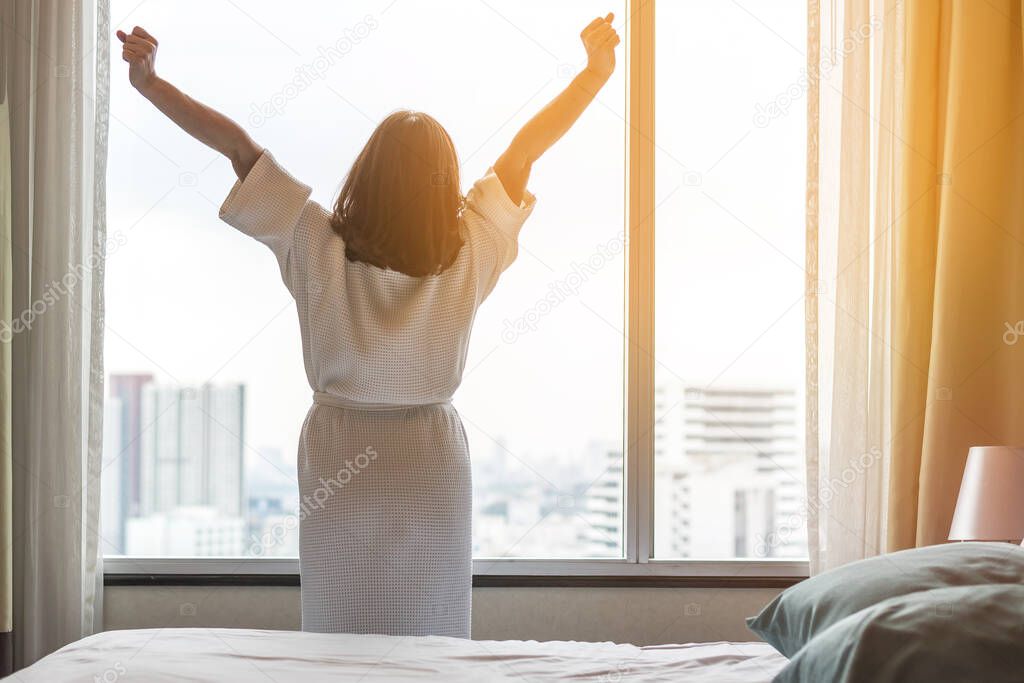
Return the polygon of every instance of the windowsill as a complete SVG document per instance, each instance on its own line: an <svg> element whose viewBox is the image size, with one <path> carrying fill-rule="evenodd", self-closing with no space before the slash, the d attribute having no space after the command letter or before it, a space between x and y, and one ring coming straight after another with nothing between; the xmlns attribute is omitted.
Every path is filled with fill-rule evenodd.
<svg viewBox="0 0 1024 683"><path fill-rule="evenodd" d="M655 560L639 563L621 559L557 560L475 559L473 585L477 587L665 587L688 588L785 588L808 577L808 562L799 560L731 560L709 561L693 560L675 561ZM297 558L173 558L109 557L104 559L104 584L111 586L299 586L299 567Z"/></svg>

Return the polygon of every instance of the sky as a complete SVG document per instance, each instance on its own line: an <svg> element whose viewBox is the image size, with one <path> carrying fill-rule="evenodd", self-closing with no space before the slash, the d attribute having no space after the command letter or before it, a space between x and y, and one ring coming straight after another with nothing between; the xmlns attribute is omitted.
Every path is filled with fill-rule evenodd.
<svg viewBox="0 0 1024 683"><path fill-rule="evenodd" d="M378 121L397 108L426 110L447 126L462 158L464 191L498 157L518 129L568 82L586 60L578 33L593 17L615 11L622 30L623 2L508 0L368 0L359 2L230 0L112 0L112 21L117 28L145 27L160 40L157 73L188 93L237 120L293 174L313 188L313 199L330 206L349 165ZM657 381L683 380L718 386L778 386L802 389L803 358L804 58L804 7L792 1L665 0L657 5L656 335ZM113 40L107 229L125 242L107 257L107 373L147 371L170 383L243 382L248 386L247 458L270 450L291 461L311 394L304 376L296 313L269 250L217 220L217 209L235 180L229 163L179 130L129 87L118 44ZM572 131L535 165L529 185L539 201L523 232L519 257L478 314L463 384L455 397L476 459L507 448L509 467L564 475L597 477L605 463L583 458L589 442L623 442L625 91L623 46L619 48L619 70ZM508 327L521 318L532 322L526 334L510 335ZM553 289L564 293L555 307L538 306ZM297 79L309 84L299 92L287 87Z"/></svg>

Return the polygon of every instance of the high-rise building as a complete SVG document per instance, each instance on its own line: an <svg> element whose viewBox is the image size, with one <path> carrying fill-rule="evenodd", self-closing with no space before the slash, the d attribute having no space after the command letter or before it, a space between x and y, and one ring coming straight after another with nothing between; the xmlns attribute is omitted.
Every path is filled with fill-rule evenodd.
<svg viewBox="0 0 1024 683"><path fill-rule="evenodd" d="M119 408L122 415L130 415L139 431L122 430L138 447L137 483L129 479L127 484L134 487L133 505L121 509L123 550L130 555L238 555L244 551L245 519L243 439L245 394L243 385L188 387L156 384L151 381L132 383L120 376L121 393L136 402L137 408ZM132 391L136 386L138 390L137 400Z"/></svg>
<svg viewBox="0 0 1024 683"><path fill-rule="evenodd" d="M123 410L121 400L115 397L108 397L104 407L104 430L102 454L101 488L100 505L100 546L103 554L124 554L124 500L122 496L122 424Z"/></svg>
<svg viewBox="0 0 1024 683"><path fill-rule="evenodd" d="M228 517L245 518L243 463L244 386L240 384L217 386L186 387L150 384L143 387L141 414L147 429L141 434L141 481L139 502L140 516L168 513L180 507L197 506L211 508Z"/></svg>
<svg viewBox="0 0 1024 683"><path fill-rule="evenodd" d="M603 446L595 444L589 449L588 458L597 457L601 463L600 473L596 479L588 484L585 494L583 517L587 524L585 530L583 553L590 556L601 557L620 555L624 538L623 534L624 528L623 455L621 449L608 445Z"/></svg>
<svg viewBox="0 0 1024 683"><path fill-rule="evenodd" d="M117 452L110 452L110 467L118 469L119 474L117 478L119 518L117 530L110 528L110 534L124 540L124 519L139 514L139 499L141 491L141 444L140 435L147 429L142 416L142 389L153 382L153 375L146 373L131 374L112 374L108 380L109 392L108 402L112 405L117 402L116 412L108 413L108 419L113 418L118 421Z"/></svg>
<svg viewBox="0 0 1024 683"><path fill-rule="evenodd" d="M655 554L661 557L700 558L747 557L798 557L806 554L805 534L797 532L780 535L775 530L782 528L793 530L794 520L802 520L803 476L799 400L794 390L777 388L704 387L679 382L656 387L656 409L663 417L657 424L655 436Z"/></svg>

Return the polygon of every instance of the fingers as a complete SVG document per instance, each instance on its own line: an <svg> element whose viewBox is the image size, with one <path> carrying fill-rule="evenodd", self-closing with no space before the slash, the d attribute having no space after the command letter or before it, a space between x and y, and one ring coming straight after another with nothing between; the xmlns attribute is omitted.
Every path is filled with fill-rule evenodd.
<svg viewBox="0 0 1024 683"><path fill-rule="evenodd" d="M123 48L122 53L122 58L125 62L132 63L143 60L145 56L136 51L129 48Z"/></svg>
<svg viewBox="0 0 1024 683"><path fill-rule="evenodd" d="M615 17L614 13L609 13L604 17L597 17L588 24L581 33L581 37L587 37L588 34L597 29L603 26L608 26L610 27Z"/></svg>
<svg viewBox="0 0 1024 683"><path fill-rule="evenodd" d="M134 48L137 52L148 48L155 49L158 44L157 40L143 28L136 26L130 35L121 30L116 31L116 36L122 43L125 49Z"/></svg>
<svg viewBox="0 0 1024 683"><path fill-rule="evenodd" d="M611 49L619 45L621 41L618 35L613 33L595 43L595 49L600 50Z"/></svg>
<svg viewBox="0 0 1024 683"><path fill-rule="evenodd" d="M608 30L595 35L595 43L601 48L612 48L616 46L620 43L620 38L617 32L613 29L609 27Z"/></svg>
<svg viewBox="0 0 1024 683"><path fill-rule="evenodd" d="M133 65L152 60L157 47L157 40L143 28L135 26L129 35L121 30L116 31L116 35L122 44L122 60Z"/></svg>
<svg viewBox="0 0 1024 683"><path fill-rule="evenodd" d="M135 26L131 34L139 37L144 39L150 42L154 45L158 45L158 41L150 34L146 30L139 26Z"/></svg>
<svg viewBox="0 0 1024 683"><path fill-rule="evenodd" d="M618 39L618 33L608 24L603 24L592 31L588 36L586 42L593 47L605 47L609 46Z"/></svg>
<svg viewBox="0 0 1024 683"><path fill-rule="evenodd" d="M124 43L125 46L129 46L137 48L154 48L157 46L148 40L134 35L128 35Z"/></svg>
<svg viewBox="0 0 1024 683"><path fill-rule="evenodd" d="M580 34L582 38L586 38L590 32L591 32L603 23L604 19L597 17L588 24Z"/></svg>
<svg viewBox="0 0 1024 683"><path fill-rule="evenodd" d="M609 13L604 17L598 17L591 21L581 34L581 38L589 45L604 47L606 43L613 46L619 43L618 36L612 24L614 17L614 13Z"/></svg>
<svg viewBox="0 0 1024 683"><path fill-rule="evenodd" d="M141 60L152 56L156 48L153 44L142 38L132 35L128 35L122 46L122 57L127 61Z"/></svg>
<svg viewBox="0 0 1024 683"><path fill-rule="evenodd" d="M130 63L140 62L153 59L157 48L154 44L147 39L134 34L126 35L122 48L122 58Z"/></svg>

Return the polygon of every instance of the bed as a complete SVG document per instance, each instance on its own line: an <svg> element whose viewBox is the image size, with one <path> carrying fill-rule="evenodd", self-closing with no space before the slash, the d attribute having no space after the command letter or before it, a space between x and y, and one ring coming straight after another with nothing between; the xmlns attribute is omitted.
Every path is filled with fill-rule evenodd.
<svg viewBox="0 0 1024 683"><path fill-rule="evenodd" d="M439 637L408 637L309 633L286 631L188 628L111 631L97 634L66 646L8 679L19 683L73 681L112 683L119 681L219 681L403 681L407 680L480 681L664 681L768 683L788 661L767 643L713 643L640 647L609 643L511 641L478 641Z"/></svg>

